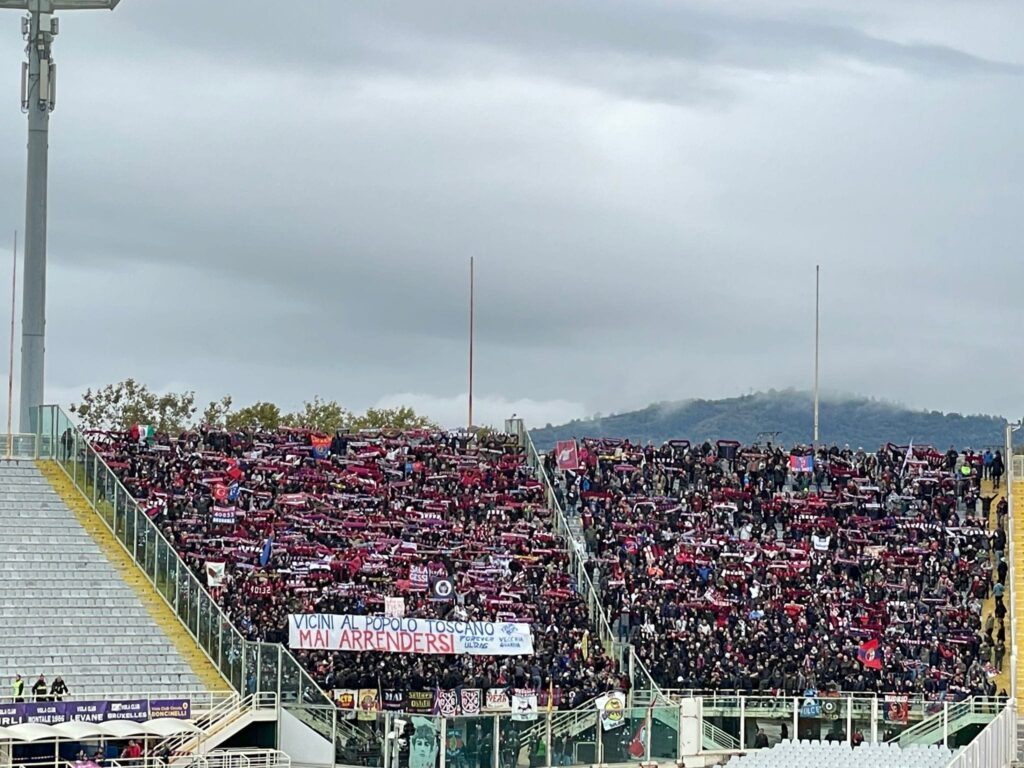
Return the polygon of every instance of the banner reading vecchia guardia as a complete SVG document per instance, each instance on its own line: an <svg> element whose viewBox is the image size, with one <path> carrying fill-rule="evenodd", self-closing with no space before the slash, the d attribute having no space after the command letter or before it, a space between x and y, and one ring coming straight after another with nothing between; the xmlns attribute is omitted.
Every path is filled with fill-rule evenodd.
<svg viewBox="0 0 1024 768"><path fill-rule="evenodd" d="M302 650L315 649L350 651L375 651L397 653L495 655L533 655L533 644L530 625L525 623L491 622L462 622L383 616L366 616L319 614L291 614L289 618L289 648Z"/></svg>

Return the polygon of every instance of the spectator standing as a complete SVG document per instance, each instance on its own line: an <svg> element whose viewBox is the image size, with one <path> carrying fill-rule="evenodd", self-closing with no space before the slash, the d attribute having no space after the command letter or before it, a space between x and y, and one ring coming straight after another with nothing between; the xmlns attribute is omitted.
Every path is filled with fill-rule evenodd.
<svg viewBox="0 0 1024 768"><path fill-rule="evenodd" d="M50 696L52 701L62 701L64 697L68 694L68 689L61 676L58 675L54 680L50 688Z"/></svg>
<svg viewBox="0 0 1024 768"><path fill-rule="evenodd" d="M41 702L49 700L47 695L49 688L44 676L40 674L37 680L32 687L31 691L36 700Z"/></svg>
<svg viewBox="0 0 1024 768"><path fill-rule="evenodd" d="M20 674L16 674L12 686L13 701L18 702L23 702L24 698L25 682Z"/></svg>

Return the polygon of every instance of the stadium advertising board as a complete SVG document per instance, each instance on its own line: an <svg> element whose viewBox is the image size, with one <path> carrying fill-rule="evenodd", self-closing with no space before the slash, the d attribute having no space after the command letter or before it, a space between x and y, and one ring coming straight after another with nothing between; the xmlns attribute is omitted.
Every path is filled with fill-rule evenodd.
<svg viewBox="0 0 1024 768"><path fill-rule="evenodd" d="M505 622L459 622L383 616L366 616L319 614L291 614L289 618L289 648L303 650L320 649L358 652L369 651L396 653L494 655L532 655L534 651L530 624Z"/></svg>
<svg viewBox="0 0 1024 768"><path fill-rule="evenodd" d="M35 702L0 704L0 727L25 723L54 724L72 721L79 721L96 723L114 720L126 720L139 722L164 717L187 719L191 718L191 702L187 699L175 699L153 700L141 699L137 700L103 701Z"/></svg>

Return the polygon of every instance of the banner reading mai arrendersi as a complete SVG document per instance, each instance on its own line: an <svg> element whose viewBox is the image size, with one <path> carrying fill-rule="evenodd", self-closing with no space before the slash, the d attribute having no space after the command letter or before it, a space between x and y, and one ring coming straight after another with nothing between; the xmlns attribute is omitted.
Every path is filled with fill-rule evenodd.
<svg viewBox="0 0 1024 768"><path fill-rule="evenodd" d="M462 622L398 617L315 614L289 615L289 646L294 649L320 649L350 651L375 651L397 653L496 655L533 655L533 645L530 625L525 623L483 622Z"/></svg>

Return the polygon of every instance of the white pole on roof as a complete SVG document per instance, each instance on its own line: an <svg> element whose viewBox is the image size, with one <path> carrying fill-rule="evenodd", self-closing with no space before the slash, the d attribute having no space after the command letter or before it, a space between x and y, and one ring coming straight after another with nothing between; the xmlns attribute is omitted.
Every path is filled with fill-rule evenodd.
<svg viewBox="0 0 1024 768"><path fill-rule="evenodd" d="M816 451L818 446L819 436L819 343L820 335L819 331L820 289L820 265L816 265L815 308L815 349L814 362L813 427L813 446Z"/></svg>
<svg viewBox="0 0 1024 768"><path fill-rule="evenodd" d="M474 257L470 256L470 260L469 333L469 372L468 395L468 430L471 431L473 424L473 381L474 349Z"/></svg>
<svg viewBox="0 0 1024 768"><path fill-rule="evenodd" d="M12 295L10 330L9 363L8 402L7 431L8 436L7 447L7 456L11 457L13 453L12 419L13 413L13 377L14 355L15 329L16 282L17 268L18 233L15 229L13 251L12 282Z"/></svg>

